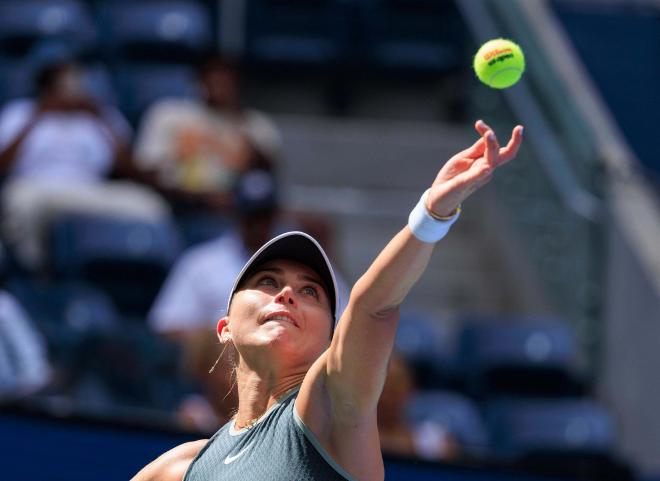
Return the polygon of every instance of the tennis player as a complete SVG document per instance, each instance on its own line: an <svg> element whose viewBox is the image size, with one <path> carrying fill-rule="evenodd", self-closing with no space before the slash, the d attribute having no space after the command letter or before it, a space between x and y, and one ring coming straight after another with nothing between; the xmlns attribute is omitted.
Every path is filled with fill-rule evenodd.
<svg viewBox="0 0 660 481"><path fill-rule="evenodd" d="M224 480L305 481L340 480L383 481L384 470L376 419L377 405L384 383L398 322L399 308L409 291L425 270L435 246L459 217L461 203L490 179L495 169L514 158L522 142L523 126L516 127L508 144L501 148L493 131L481 120L475 126L480 138L470 147L451 158L441 169L430 187L410 214L408 223L388 244L353 288L346 309L336 324L337 292L332 268L322 248L312 237L300 232L290 232L274 238L257 251L237 277L228 304L227 316L219 320L217 330L220 343L235 350L239 404L236 416L210 439L183 444L162 455L138 473L133 480L219 481Z"/></svg>

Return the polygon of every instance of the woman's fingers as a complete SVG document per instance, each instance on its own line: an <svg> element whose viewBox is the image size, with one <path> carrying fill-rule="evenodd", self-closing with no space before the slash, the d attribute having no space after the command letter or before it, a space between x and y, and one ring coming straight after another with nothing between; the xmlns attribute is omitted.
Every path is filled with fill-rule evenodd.
<svg viewBox="0 0 660 481"><path fill-rule="evenodd" d="M493 130L482 121L477 121L475 127L482 137L477 142L450 160L440 172L434 184L443 191L445 196L450 196L453 202L461 202L490 181L496 168L506 163L515 157L522 143L523 127L519 125L514 128L510 141L501 149Z"/></svg>
<svg viewBox="0 0 660 481"><path fill-rule="evenodd" d="M481 159L473 163L473 164L469 169L459 174L447 181L446 188L451 191L461 192L461 196L465 197L469 195L477 189L489 181L492 176L493 168L485 159Z"/></svg>
<svg viewBox="0 0 660 481"><path fill-rule="evenodd" d="M523 130L523 126L519 125L514 128L511 139L505 147L499 149L498 158L496 161L496 165L500 165L507 162L515 157L522 142ZM490 126L482 120L478 120L475 124L475 129L483 138L487 137L489 131L493 132ZM495 140L497 143L497 139L495 136Z"/></svg>
<svg viewBox="0 0 660 481"><path fill-rule="evenodd" d="M484 138L480 137L473 145L464 150L465 151L460 152L459 156L463 157L467 157L472 159L476 159L482 156L484 153L486 143Z"/></svg>
<svg viewBox="0 0 660 481"><path fill-rule="evenodd" d="M523 134L523 127L519 125L514 128L514 129L510 140L507 145L499 150L499 157L496 165L501 165L509 161L515 157L517 153L522 142Z"/></svg>
<svg viewBox="0 0 660 481"><path fill-rule="evenodd" d="M499 152L499 145L496 137L493 131L491 129L485 133L486 145L485 153L484 157L489 165L493 166L497 165L497 163Z"/></svg>
<svg viewBox="0 0 660 481"><path fill-rule="evenodd" d="M478 119L475 124L475 128L479 135L483 137L486 132L490 130L492 130L490 126L483 121L484 120Z"/></svg>

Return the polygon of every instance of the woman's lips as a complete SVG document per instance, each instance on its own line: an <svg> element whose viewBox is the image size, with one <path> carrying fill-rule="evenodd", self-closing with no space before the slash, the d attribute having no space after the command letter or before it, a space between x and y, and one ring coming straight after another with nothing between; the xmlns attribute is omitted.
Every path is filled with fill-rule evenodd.
<svg viewBox="0 0 660 481"><path fill-rule="evenodd" d="M275 312L269 314L265 317L264 322L271 321L280 321L290 323L296 327L300 327L297 322L288 312Z"/></svg>

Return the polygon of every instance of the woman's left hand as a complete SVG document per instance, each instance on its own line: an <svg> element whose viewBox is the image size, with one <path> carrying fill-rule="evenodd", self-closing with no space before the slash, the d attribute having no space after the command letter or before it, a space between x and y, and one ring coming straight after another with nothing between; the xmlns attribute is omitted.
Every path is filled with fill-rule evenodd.
<svg viewBox="0 0 660 481"><path fill-rule="evenodd" d="M445 217L453 214L459 205L473 193L488 182L491 178L495 169L508 162L515 157L522 142L523 132L523 127L519 125L514 128L511 138L505 147L500 147L496 136L492 129L481 120L475 122L475 128L481 137L469 148L455 155L442 167L432 185L427 200L427 209L432 213L438 216Z"/></svg>

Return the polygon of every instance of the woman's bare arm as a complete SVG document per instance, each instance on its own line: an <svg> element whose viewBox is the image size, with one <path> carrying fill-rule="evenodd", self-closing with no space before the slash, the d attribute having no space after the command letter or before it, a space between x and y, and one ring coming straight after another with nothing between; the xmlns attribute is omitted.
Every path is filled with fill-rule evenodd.
<svg viewBox="0 0 660 481"><path fill-rule="evenodd" d="M146 466L133 477L131 481L181 481L183 478L190 464L208 441L204 439L182 444L166 452Z"/></svg>
<svg viewBox="0 0 660 481"><path fill-rule="evenodd" d="M398 323L398 310L409 291L426 269L435 244L423 242L414 236L407 225L390 241L366 272L354 286L347 308L340 322L327 355L327 387L333 406L334 417L356 420L361 415L370 416L375 411L385 378L387 365ZM508 144L501 149L492 130L482 122L477 122L476 128L481 137L475 144L451 158L440 170L429 191L426 206L427 210L438 216L448 216L475 191L489 181L495 169L514 158L522 141L522 127L516 127Z"/></svg>

